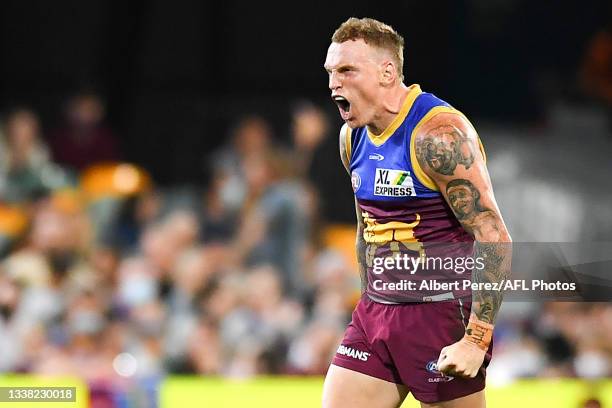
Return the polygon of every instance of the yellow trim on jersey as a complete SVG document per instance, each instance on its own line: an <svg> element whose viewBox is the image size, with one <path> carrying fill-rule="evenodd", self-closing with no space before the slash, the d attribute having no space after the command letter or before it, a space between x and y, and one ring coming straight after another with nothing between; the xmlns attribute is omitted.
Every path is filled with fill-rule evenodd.
<svg viewBox="0 0 612 408"><path fill-rule="evenodd" d="M410 85L409 91L398 114L385 130L379 135L374 134L367 129L368 136L372 143L377 147L383 144L399 127L403 122L408 114L415 100L422 92L418 84Z"/></svg>
<svg viewBox="0 0 612 408"><path fill-rule="evenodd" d="M453 108L445 106L438 106L432 108L417 124L413 130L411 135L410 146L410 159L416 178L426 187L435 191L439 191L438 187L435 183L424 171L421 167L416 155L415 142L416 136L421 126L423 125L433 117L440 113L450 113L459 115L466 120L476 133L479 146L484 161L486 164L486 155L480 138L474 127L463 113Z"/></svg>
<svg viewBox="0 0 612 408"><path fill-rule="evenodd" d="M352 148L352 139L351 141L352 132L351 128L347 125L344 126L346 127L345 134L345 150L347 155L347 159L350 163L351 158Z"/></svg>

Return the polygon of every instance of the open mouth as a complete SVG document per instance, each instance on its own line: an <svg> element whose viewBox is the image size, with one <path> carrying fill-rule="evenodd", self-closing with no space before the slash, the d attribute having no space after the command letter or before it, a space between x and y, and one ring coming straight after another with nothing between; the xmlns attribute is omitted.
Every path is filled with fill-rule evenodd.
<svg viewBox="0 0 612 408"><path fill-rule="evenodd" d="M348 113L350 109L350 103L347 99L342 96L336 95L338 96L333 96L332 98L334 101L343 112L347 112Z"/></svg>

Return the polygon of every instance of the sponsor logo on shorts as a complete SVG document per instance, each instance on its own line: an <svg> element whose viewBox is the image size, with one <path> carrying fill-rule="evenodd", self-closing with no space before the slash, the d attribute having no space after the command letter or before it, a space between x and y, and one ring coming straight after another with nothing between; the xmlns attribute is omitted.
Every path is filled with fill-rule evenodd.
<svg viewBox="0 0 612 408"><path fill-rule="evenodd" d="M428 362L425 367L427 371L437 375L434 377L430 377L428 378L428 382L432 383L447 382L451 381L455 378L453 376L449 376L437 370L437 361L435 360L431 360L433 361Z"/></svg>
<svg viewBox="0 0 612 408"><path fill-rule="evenodd" d="M392 197L400 197L415 196L416 194L414 190L413 182L410 171L389 169L377 168L374 186L374 195Z"/></svg>
<svg viewBox="0 0 612 408"><path fill-rule="evenodd" d="M358 350L342 345L340 345L337 350L338 354L353 358L358 359L362 361L367 361L370 355L370 353Z"/></svg>

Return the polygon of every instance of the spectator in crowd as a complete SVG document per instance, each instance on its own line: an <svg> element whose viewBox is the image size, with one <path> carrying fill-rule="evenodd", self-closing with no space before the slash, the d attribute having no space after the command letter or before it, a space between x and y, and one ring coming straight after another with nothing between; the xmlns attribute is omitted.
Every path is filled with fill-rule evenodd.
<svg viewBox="0 0 612 408"><path fill-rule="evenodd" d="M260 157L268 152L272 145L272 132L270 126L262 117L255 115L243 117L230 133L230 144L222 147L207 158L212 167L214 192L220 203L230 212L238 211L242 208L247 192L245 181L244 164L248 157Z"/></svg>
<svg viewBox="0 0 612 408"><path fill-rule="evenodd" d="M245 187L239 178L221 171L216 171L213 176L209 189L204 193L204 200L202 208L201 237L204 242L230 242L237 228L236 219L244 203Z"/></svg>
<svg viewBox="0 0 612 408"><path fill-rule="evenodd" d="M246 204L241 216L241 222L238 228L235 248L237 259L243 259L250 264L268 263L274 265L282 275L283 289L293 296L301 297L308 290L304 276L303 267L309 223L307 217L309 207L315 201L308 198L310 193L295 177L294 169L288 155L276 149L263 155L251 155L243 162L243 171L245 175L248 194Z"/></svg>
<svg viewBox="0 0 612 408"><path fill-rule="evenodd" d="M298 174L310 176L312 171L317 170L313 168L313 160L320 146L324 144L329 135L329 127L328 120L324 112L318 106L306 101L302 101L295 106L292 115L291 132L293 140L295 164Z"/></svg>
<svg viewBox="0 0 612 408"><path fill-rule="evenodd" d="M4 138L0 137L0 201L24 204L44 195L50 190L58 188L68 183L67 175L57 166L50 161L49 152L40 135L41 130L38 118L34 112L24 108L14 110L7 115L3 128Z"/></svg>
<svg viewBox="0 0 612 408"><path fill-rule="evenodd" d="M50 135L50 143L55 161L61 164L77 170L81 170L90 165L98 162L117 161L121 157L117 135L104 123L106 113L104 104L99 95L90 91L82 91L73 96L68 102L66 110L65 123Z"/></svg>
<svg viewBox="0 0 612 408"><path fill-rule="evenodd" d="M291 159L297 175L303 180L309 182L311 188L316 189L318 196L322 197L318 211L318 217L324 220L332 218L348 223L354 221L354 214L345 210L353 205L351 196L350 183L347 183L347 175L338 159L338 134L330 131L329 118L322 108L309 101L299 101L292 110L290 134L292 142ZM340 126L331 126L336 130ZM338 194L343 190L343 194Z"/></svg>

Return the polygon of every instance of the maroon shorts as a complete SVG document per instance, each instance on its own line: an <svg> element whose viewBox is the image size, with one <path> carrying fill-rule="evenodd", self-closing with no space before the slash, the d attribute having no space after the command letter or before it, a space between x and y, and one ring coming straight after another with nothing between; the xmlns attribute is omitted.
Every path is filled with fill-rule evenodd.
<svg viewBox="0 0 612 408"><path fill-rule="evenodd" d="M478 392L484 388L486 371L492 352L492 343L487 352L483 365L475 378L469 379L447 376L436 370L436 363L441 349L460 340L463 336L470 312L470 303L456 300L422 303L409 303L398 305L392 305L377 303L364 296L359 302L353 313L351 322L346 330L344 338L335 355L332 364L391 382L405 385L417 400L427 403L447 401Z"/></svg>

